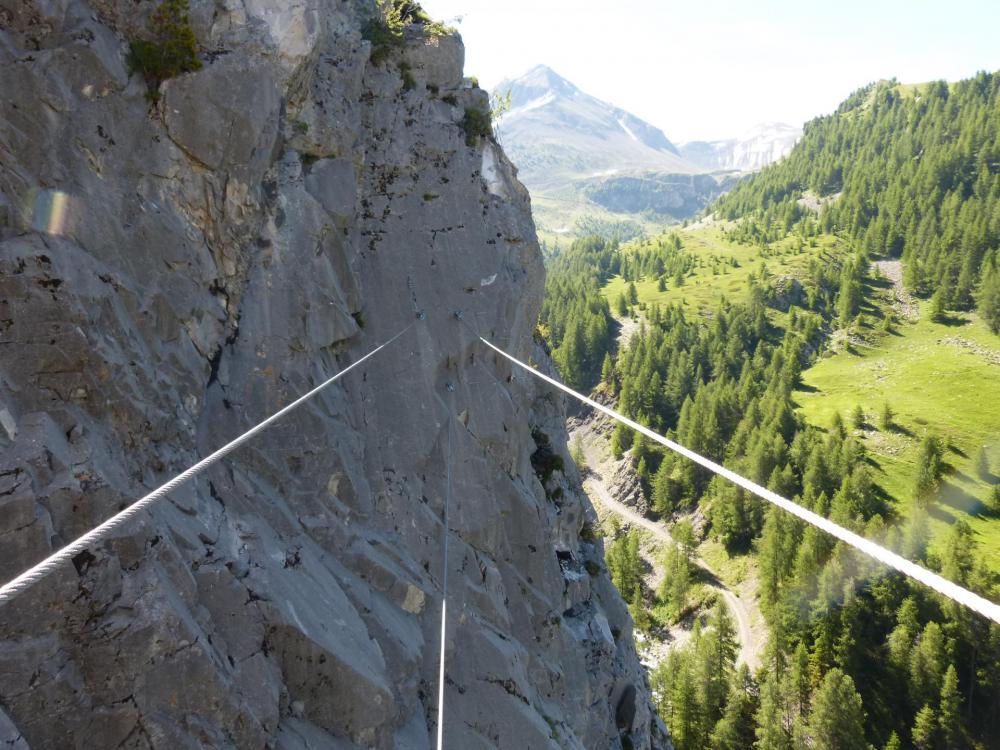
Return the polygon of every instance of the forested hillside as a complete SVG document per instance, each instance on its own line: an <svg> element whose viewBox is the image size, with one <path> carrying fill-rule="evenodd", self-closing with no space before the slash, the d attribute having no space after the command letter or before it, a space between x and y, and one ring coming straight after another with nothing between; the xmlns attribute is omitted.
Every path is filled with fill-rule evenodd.
<svg viewBox="0 0 1000 750"><path fill-rule="evenodd" d="M995 332L1000 333L1000 283L997 250L1000 240L1000 74L981 73L974 78L949 85L942 81L907 87L893 81L874 83L853 93L832 115L808 122L802 141L786 159L763 170L722 198L714 209L720 217L740 220L742 235L765 241L782 235L795 226L805 233L837 232L849 237L869 254L902 257L907 287L919 294L939 293L945 306L965 310L977 304ZM803 197L807 192L826 204L817 221Z"/></svg>
<svg viewBox="0 0 1000 750"><path fill-rule="evenodd" d="M1000 76L983 74L967 82L906 87L882 82L858 91L834 115L811 122L790 157L740 184L712 209L723 222L617 248L601 242L579 242L553 262L542 321L565 377L579 386L599 381L624 414L995 601L1000 597L1000 568L980 551L998 535L1000 499L995 466L1000 424L988 424L999 389L998 350L984 324L1000 331ZM1000 627L884 569L814 529L618 426L611 435L611 450L628 459L651 509L662 518L703 518L703 535L722 544L730 558L750 561L759 578L759 604L772 634L763 669L736 669L732 627L720 609L698 621L693 634L653 671L654 692L677 749L915 748L921 750L997 747L1000 724ZM635 545L618 539L608 563L640 623L656 633L663 612L683 611L683 586L645 590L628 572ZM940 392L909 381L896 409L881 383L895 367L912 378L930 377L938 351L956 359L967 373L950 383L956 393L975 383L979 398L947 404L952 413L910 391ZM881 272L901 257L906 288L933 301L911 300ZM842 374L836 399L811 384L819 367ZM616 350L611 317L638 330ZM851 380L863 365L878 374L853 393ZM968 502L960 508L945 490L962 489ZM918 377L903 356L924 363Z"/></svg>
<svg viewBox="0 0 1000 750"><path fill-rule="evenodd" d="M569 251L557 255L550 261L544 301L539 321L543 335L553 350L552 355L564 379L576 388L592 384L594 375L613 343L613 321L607 303L599 290L620 268L617 243L607 241L597 236L575 241Z"/></svg>

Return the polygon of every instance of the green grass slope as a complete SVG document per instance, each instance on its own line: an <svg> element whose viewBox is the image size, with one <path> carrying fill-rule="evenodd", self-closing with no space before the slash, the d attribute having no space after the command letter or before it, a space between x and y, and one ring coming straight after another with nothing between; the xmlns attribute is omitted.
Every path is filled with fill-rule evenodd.
<svg viewBox="0 0 1000 750"><path fill-rule="evenodd" d="M695 256L696 264L679 286L672 277L665 278L665 291L659 291L657 278L647 277L635 282L640 305L681 303L695 312L712 312L721 298L737 303L746 301L749 295L748 277L760 272L762 262L771 276L803 277L812 257L827 258L842 251L840 240L832 236L816 237L815 246L792 237L775 242L765 248L735 242L725 238L723 225L715 224L690 228L681 232L682 249ZM626 292L628 284L621 276L615 276L603 287L602 292L612 306L620 295ZM628 253L642 247L643 241L624 245L621 252Z"/></svg>
<svg viewBox="0 0 1000 750"><path fill-rule="evenodd" d="M929 303L921 303L919 321L898 323L891 333L867 337L871 342L853 345L821 360L803 373L804 389L797 399L805 419L817 425L828 426L837 411L848 424L850 415L859 404L866 414L866 427L857 431L875 460L875 478L895 502L896 512L903 517L912 512L919 442L929 432L942 438L947 446L945 460L951 468L931 509L932 540L941 537L948 525L961 517L972 525L983 556L994 570L1000 570L1000 518L985 510L983 503L991 486L976 474L975 460L980 446L986 446L994 472L1000 472L1000 342L975 315L952 315L945 324L930 321ZM886 402L896 415L889 431L879 428L879 416ZM884 311L885 301L877 300Z"/></svg>

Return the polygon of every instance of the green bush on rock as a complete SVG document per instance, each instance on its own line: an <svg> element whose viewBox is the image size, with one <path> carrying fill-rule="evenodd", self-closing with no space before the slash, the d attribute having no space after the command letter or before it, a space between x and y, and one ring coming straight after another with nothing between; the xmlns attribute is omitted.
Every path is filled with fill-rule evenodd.
<svg viewBox="0 0 1000 750"><path fill-rule="evenodd" d="M197 55L196 40L190 21L188 0L164 0L152 15L152 38L131 41L128 62L131 71L140 73L146 81L148 87L147 96L152 102L159 98L159 87L166 80L181 74L198 70L203 66Z"/></svg>

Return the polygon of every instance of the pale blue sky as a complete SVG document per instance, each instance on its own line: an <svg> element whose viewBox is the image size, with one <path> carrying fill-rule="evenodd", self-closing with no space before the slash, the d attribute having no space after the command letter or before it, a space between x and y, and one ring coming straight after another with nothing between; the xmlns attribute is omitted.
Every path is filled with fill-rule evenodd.
<svg viewBox="0 0 1000 750"><path fill-rule="evenodd" d="M1000 0L827 0L823 2L780 0L701 0L697 2L633 0L421 0L426 11L441 20L464 16L458 26L467 46L466 75L475 75L486 88L544 62L586 91L626 109L662 128L673 142L734 136L762 121L780 121L796 124L833 110L848 93L872 80L894 76L905 82L969 77L978 70L1000 70Z"/></svg>

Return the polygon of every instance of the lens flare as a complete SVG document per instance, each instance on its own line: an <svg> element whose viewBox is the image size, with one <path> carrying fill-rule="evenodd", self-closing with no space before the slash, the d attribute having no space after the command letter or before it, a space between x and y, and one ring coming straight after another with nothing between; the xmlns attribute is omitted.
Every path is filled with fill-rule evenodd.
<svg viewBox="0 0 1000 750"><path fill-rule="evenodd" d="M64 235L69 231L73 198L68 194L60 190L47 189L39 191L35 198L31 224L34 230L55 235Z"/></svg>

